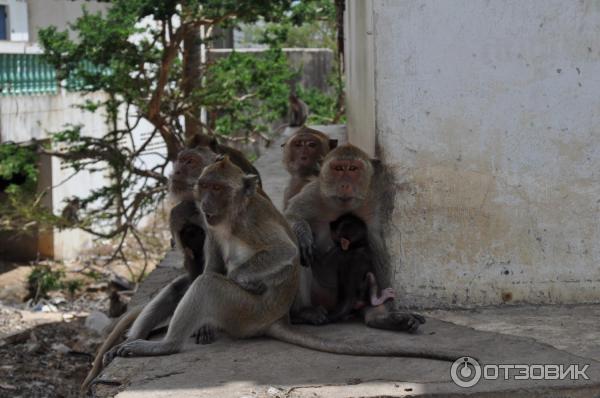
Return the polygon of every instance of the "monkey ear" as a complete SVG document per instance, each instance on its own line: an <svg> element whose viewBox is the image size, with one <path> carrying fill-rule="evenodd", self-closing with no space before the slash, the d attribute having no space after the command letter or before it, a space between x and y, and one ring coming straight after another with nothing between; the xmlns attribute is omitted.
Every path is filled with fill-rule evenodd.
<svg viewBox="0 0 600 398"><path fill-rule="evenodd" d="M242 179L243 183L242 191L243 189L243 194L246 196L251 196L256 192L258 184L258 176L253 174L247 174L249 175L245 175Z"/></svg>
<svg viewBox="0 0 600 398"><path fill-rule="evenodd" d="M329 139L329 149L331 150L335 149L338 145L338 140L336 139Z"/></svg>

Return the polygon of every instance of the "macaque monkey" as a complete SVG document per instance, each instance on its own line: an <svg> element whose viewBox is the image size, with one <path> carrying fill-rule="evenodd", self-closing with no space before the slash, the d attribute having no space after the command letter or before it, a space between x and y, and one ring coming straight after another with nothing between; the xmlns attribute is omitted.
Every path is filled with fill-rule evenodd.
<svg viewBox="0 0 600 398"><path fill-rule="evenodd" d="M294 234L286 221L269 200L257 192L257 180L255 176L247 175L226 157L206 167L198 180L194 193L196 204L205 222L207 235L205 245L206 267L204 273L195 279L179 303L170 322L166 336L161 341L130 340L116 347L117 355L125 357L166 355L179 352L192 331L200 326L207 325L225 332L233 337L244 338L263 335L308 348L328 352L353 355L412 356L432 358L453 361L461 356L450 352L438 352L369 345L356 345L327 340L303 333L288 324L288 312L297 293L299 272L299 255Z"/></svg>
<svg viewBox="0 0 600 398"><path fill-rule="evenodd" d="M192 280L202 273L204 265L203 247L205 234L200 215L193 201L193 186L204 168L216 160L217 155L208 148L204 147L199 147L191 149L185 149L180 152L173 166L173 170L169 178L169 192L172 202L177 204L172 208L169 217L170 230L176 246L184 256L184 267Z"/></svg>
<svg viewBox="0 0 600 398"><path fill-rule="evenodd" d="M318 176L320 168L321 162L328 152L336 147L338 142L336 139L331 139L325 134L319 131L306 127L302 127L289 138L286 141L283 145L283 162L290 175L290 179L284 193L284 209L287 208L290 199L303 189L303 187Z"/></svg>
<svg viewBox="0 0 600 398"><path fill-rule="evenodd" d="M324 272L336 272L338 297L336 305L332 310L328 315L329 322L335 322L343 319L349 315L352 311L361 309L368 305L375 306L382 305L386 300L395 298L393 290L389 288L383 290L380 296L377 283L374 274L374 267L372 261L372 254L368 244L366 225L362 220L350 213L342 216L330 224L331 235L335 246L318 262L321 267L325 268ZM318 268L315 263L314 273L318 273Z"/></svg>
<svg viewBox="0 0 600 398"><path fill-rule="evenodd" d="M327 281L319 280L319 275L311 271L310 267L333 247L329 224L345 214L351 213L363 221L367 227L369 245L379 287L388 284L385 260L386 253L381 228L383 222L381 218L383 211L381 207L385 204L387 184L381 180L384 172L378 161L373 160L359 148L349 144L338 147L329 153L324 160L318 179L309 183L290 202L285 214L298 240L303 265L307 267L303 271L302 281L292 313L294 320L314 324L322 324L328 322L328 316L322 305L337 301L337 292L327 287ZM425 320L421 315L402 312L395 308L393 301L387 301L383 304L375 307L364 307L363 314L365 322L369 327L414 332Z"/></svg>
<svg viewBox="0 0 600 398"><path fill-rule="evenodd" d="M259 172L245 156L242 152L234 148L219 143L216 137L203 134L195 134L190 140L187 145L188 147L193 148L207 147L214 153L218 155L227 155L232 162L241 169L244 173L248 174L257 175L259 182L259 186L262 186Z"/></svg>
<svg viewBox="0 0 600 398"><path fill-rule="evenodd" d="M168 183L170 198L175 205L171 210L169 218L170 229L177 249L181 251L184 256L184 267L187 273L177 278L163 289L147 306L134 308L124 315L117 323L98 351L91 370L82 385L81 390L86 391L102 369L113 359L115 354L112 348L118 341L129 326L133 324L128 334L128 339L136 339L145 338L151 333L153 329L172 315L179 301L193 280L199 276L204 271L204 252L205 230L204 223L194 202L193 193L193 188L204 167L214 162L219 156L206 146L198 146L180 151L173 167ZM214 341L215 331L203 326L196 332L197 341L206 344ZM233 159L242 167L256 169L240 154Z"/></svg>
<svg viewBox="0 0 600 398"><path fill-rule="evenodd" d="M306 103L299 98L296 94L294 89L289 95L289 127L300 127L304 125L308 117L309 109Z"/></svg>

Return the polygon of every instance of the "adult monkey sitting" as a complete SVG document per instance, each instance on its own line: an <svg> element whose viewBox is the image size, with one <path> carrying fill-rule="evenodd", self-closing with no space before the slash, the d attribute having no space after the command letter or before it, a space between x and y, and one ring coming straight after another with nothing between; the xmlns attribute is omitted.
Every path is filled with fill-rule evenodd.
<svg viewBox="0 0 600 398"><path fill-rule="evenodd" d="M81 388L84 393L103 369L114 357L116 352L113 347L121 338L126 329L132 326L127 334L128 341L147 337L155 327L172 315L175 309L191 283L204 271L204 256L205 226L193 199L193 188L204 167L213 163L220 156L207 146L196 140L192 140L189 144L191 146L180 151L174 164L172 173L169 177L169 194L174 205L169 216L169 225L177 249L181 251L184 257L184 266L186 273L176 278L166 286L146 305L133 308L121 317L98 351L92 367ZM256 171L251 164L239 151L230 148L235 155L231 160L246 173ZM197 333L197 342L208 343L214 339L214 330L202 324ZM266 194L258 187L259 193L266 198Z"/></svg>
<svg viewBox="0 0 600 398"><path fill-rule="evenodd" d="M290 199L300 192L304 186L316 178L319 174L321 163L326 155L337 146L338 141L335 139L331 139L325 134L319 131L303 126L288 138L283 145L283 163L290 175L290 179L284 193L284 209L287 208Z"/></svg>
<svg viewBox="0 0 600 398"><path fill-rule="evenodd" d="M193 200L193 187L195 183L205 166L214 162L218 156L207 147L185 148L179 152L169 179L168 187L170 199L174 205L169 216L169 224L176 249L183 254L186 273L176 278L166 286L146 305L133 308L123 315L115 325L98 350L91 369L81 387L82 394L86 392L104 367L111 361L114 355L111 349L122 337L125 331L133 324L128 334L131 339L146 338L154 328L171 316L181 298L193 280L203 272L204 264L203 246L205 238L204 225ZM204 341L212 335L210 329L203 329L202 333L198 333L198 339Z"/></svg>
<svg viewBox="0 0 600 398"><path fill-rule="evenodd" d="M285 215L297 237L304 266L299 293L293 308L292 318L299 323L323 324L328 322L327 311L321 304L337 301L336 293L331 291L310 272L310 267L333 247L329 224L348 212L363 220L367 227L369 244L375 257L374 264L379 286L388 286L385 259L385 249L382 238L381 219L385 183L382 176L381 164L353 145L348 144L337 148L330 152L324 160L318 179L310 183L297 195L291 201ZM425 320L422 316L401 311L396 308L393 301L388 301L382 305L374 307L366 307L362 312L367 326L389 330L416 331Z"/></svg>

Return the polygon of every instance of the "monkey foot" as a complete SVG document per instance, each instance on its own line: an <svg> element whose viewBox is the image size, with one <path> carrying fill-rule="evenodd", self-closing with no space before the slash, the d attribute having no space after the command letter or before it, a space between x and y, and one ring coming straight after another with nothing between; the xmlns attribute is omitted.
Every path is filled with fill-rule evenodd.
<svg viewBox="0 0 600 398"><path fill-rule="evenodd" d="M421 315L413 313L404 313L399 311L397 312L392 312L391 315L397 325L401 326L402 328L397 330L405 330L409 332L409 333L413 333L417 331L421 324L423 324L426 322L425 318Z"/></svg>
<svg viewBox="0 0 600 398"><path fill-rule="evenodd" d="M117 348L116 352L118 356L123 357L152 356L167 355L177 352L179 350L170 344L162 341L149 341L140 339L129 342L123 343L116 347Z"/></svg>
<svg viewBox="0 0 600 398"><path fill-rule="evenodd" d="M103 368L109 365L114 359L117 355L117 349L119 345L113 347L104 354L102 360L102 364Z"/></svg>
<svg viewBox="0 0 600 398"><path fill-rule="evenodd" d="M304 308L294 315L292 319L292 323L299 324L303 324L322 325L328 323L328 311L322 306L306 308Z"/></svg>
<svg viewBox="0 0 600 398"><path fill-rule="evenodd" d="M196 344L200 344L204 345L213 343L216 339L216 332L214 328L209 325L204 325L199 328L195 335L195 340Z"/></svg>
<svg viewBox="0 0 600 398"><path fill-rule="evenodd" d="M374 316L370 316L365 319L365 323L370 327L389 330L404 331L411 333L415 333L421 325L426 322L425 318L418 314L405 312L394 310L394 311L378 314Z"/></svg>

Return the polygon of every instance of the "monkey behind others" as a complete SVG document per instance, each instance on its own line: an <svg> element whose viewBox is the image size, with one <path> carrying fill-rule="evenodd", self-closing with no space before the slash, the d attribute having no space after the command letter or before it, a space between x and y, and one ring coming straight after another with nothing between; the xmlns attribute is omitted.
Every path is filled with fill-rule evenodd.
<svg viewBox="0 0 600 398"><path fill-rule="evenodd" d="M338 142L336 139L331 139L325 134L317 130L304 126L290 136L283 145L283 163L290 176L287 186L284 193L284 209L286 208L291 198L298 194L306 184L315 179L319 174L321 163L328 152L335 148Z"/></svg>

